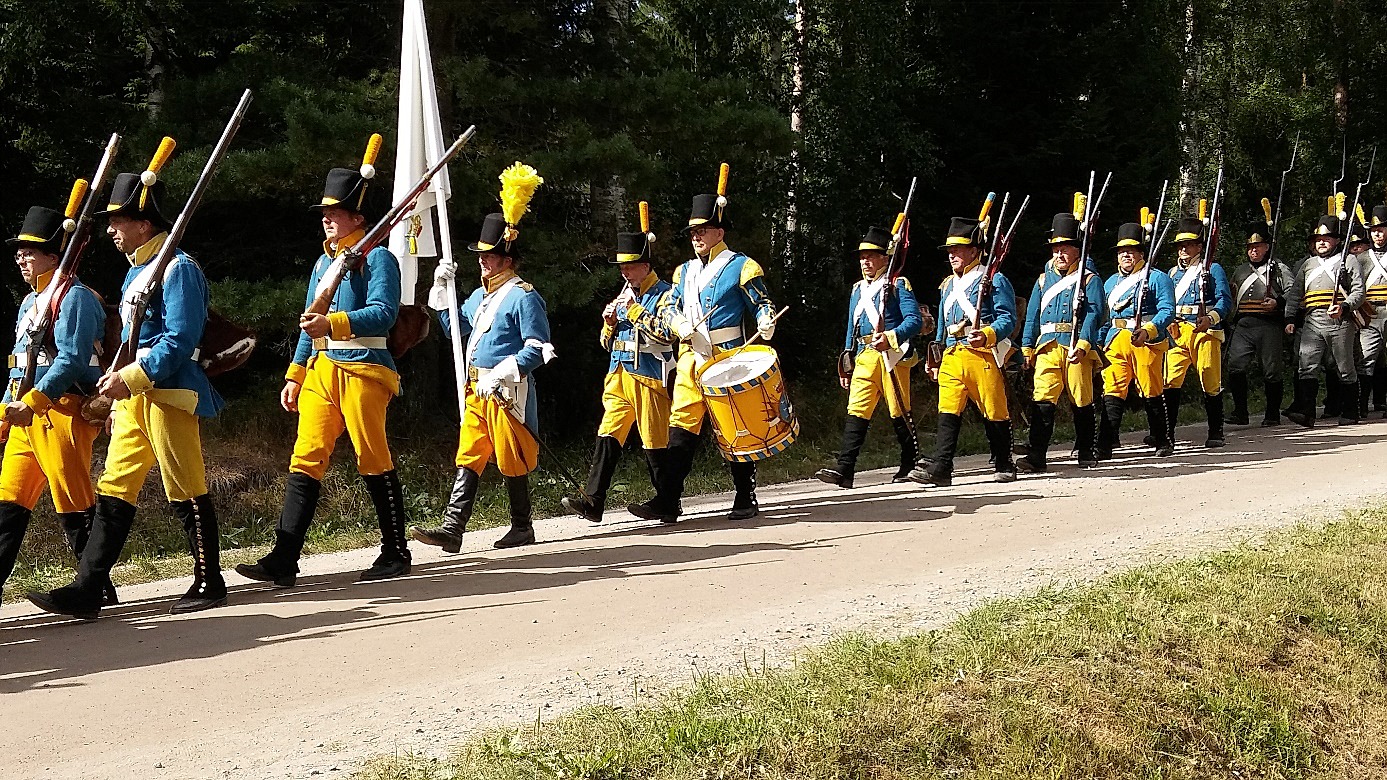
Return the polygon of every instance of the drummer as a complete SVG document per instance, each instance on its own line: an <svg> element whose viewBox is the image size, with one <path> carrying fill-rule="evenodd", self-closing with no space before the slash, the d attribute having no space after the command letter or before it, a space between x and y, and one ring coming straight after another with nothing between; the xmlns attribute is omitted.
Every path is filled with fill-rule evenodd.
<svg viewBox="0 0 1387 780"><path fill-rule="evenodd" d="M707 409L694 374L719 351L734 349L748 341L747 320L755 321L755 333L764 341L774 336L775 316L761 266L742 253L729 249L724 239L728 226L726 186L728 168L723 164L717 194L696 195L686 229L696 256L683 264L673 273L671 290L662 301L660 314L680 344L672 399L666 469L657 482L655 498L628 508L631 513L646 519L673 522L681 513L681 499L685 480L691 469ZM759 513L756 495L756 462L727 460L736 492L728 520L746 520Z"/></svg>

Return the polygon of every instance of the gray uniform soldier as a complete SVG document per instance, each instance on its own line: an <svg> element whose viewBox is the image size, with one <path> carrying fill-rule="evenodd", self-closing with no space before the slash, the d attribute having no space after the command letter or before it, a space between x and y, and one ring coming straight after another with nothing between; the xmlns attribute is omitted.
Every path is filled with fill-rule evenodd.
<svg viewBox="0 0 1387 780"><path fill-rule="evenodd" d="M1359 380L1358 410L1360 419L1367 417L1375 383L1374 378L1383 371L1384 349L1384 333L1387 329L1387 204L1374 207L1366 225L1367 235L1371 240L1356 256L1365 280L1367 306L1362 307L1365 315L1371 307L1372 313L1359 331L1359 354L1357 365ZM1355 221L1354 237L1363 231L1363 225ZM1350 250L1357 248L1351 241Z"/></svg>
<svg viewBox="0 0 1387 780"><path fill-rule="evenodd" d="M1236 425L1248 425L1249 371L1254 358L1260 366L1266 400L1263 427L1281 425L1280 406L1283 394L1283 377L1286 295L1293 276L1288 266L1270 257L1271 226L1264 221L1251 224L1247 230L1246 251L1248 260L1234 269L1230 282L1235 301L1234 325L1227 349L1226 383L1233 399L1233 410L1227 422Z"/></svg>
<svg viewBox="0 0 1387 780"><path fill-rule="evenodd" d="M1345 254L1339 251L1343 235L1341 220L1333 214L1321 216L1311 237L1313 253L1302 261L1293 278L1286 305L1286 333L1293 334L1299 330L1298 373L1293 403L1286 411L1287 419L1304 427L1314 426L1316 400L1319 384L1316 374L1325 358L1329 358L1337 368L1342 386L1342 398L1357 399L1357 376L1355 362L1357 329L1351 314L1364 301L1365 289L1360 263L1345 260ZM1342 404L1340 424L1354 424L1359 422L1356 403Z"/></svg>

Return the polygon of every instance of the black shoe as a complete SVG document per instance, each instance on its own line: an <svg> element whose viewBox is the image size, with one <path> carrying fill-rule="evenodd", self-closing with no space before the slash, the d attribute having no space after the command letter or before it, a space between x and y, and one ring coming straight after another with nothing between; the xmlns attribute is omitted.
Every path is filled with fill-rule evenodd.
<svg viewBox="0 0 1387 780"><path fill-rule="evenodd" d="M662 507L657 497L646 502L628 505L627 510L630 514L642 519L669 524L677 522L682 513L682 507L677 503L671 507Z"/></svg>
<svg viewBox="0 0 1387 780"><path fill-rule="evenodd" d="M1227 441L1223 438L1215 438L1211 437L1206 439L1205 446L1207 448L1217 448L1224 447Z"/></svg>
<svg viewBox="0 0 1387 780"><path fill-rule="evenodd" d="M726 518L729 521L739 521L751 519L759 515L759 508L754 502L752 505L739 507L735 506L730 510Z"/></svg>
<svg viewBox="0 0 1387 780"><path fill-rule="evenodd" d="M28 592L25 597L37 607L52 614L66 615L85 620L96 620L102 607L100 594L93 595L71 585L48 592Z"/></svg>
<svg viewBox="0 0 1387 780"><path fill-rule="evenodd" d="M1247 413L1235 410L1230 413L1226 419L1226 424L1244 426L1250 425L1250 419Z"/></svg>
<svg viewBox="0 0 1387 780"><path fill-rule="evenodd" d="M170 614L184 614L201 611L226 605L228 601L227 589L224 582L204 583L195 583L170 609Z"/></svg>
<svg viewBox="0 0 1387 780"><path fill-rule="evenodd" d="M1048 466L1046 462L1036 460L1030 454L1016 459L1015 463L1018 471L1026 473L1044 473L1048 470Z"/></svg>
<svg viewBox="0 0 1387 780"><path fill-rule="evenodd" d="M242 576L252 580L272 583L274 586L284 588L293 587L296 583L296 571L287 573L276 571L266 565L266 561L264 559L254 564L239 564L235 567L235 571Z"/></svg>
<svg viewBox="0 0 1387 780"><path fill-rule="evenodd" d="M373 563L371 567L359 574L358 581L362 582L377 581L408 575L411 570L411 558L382 553Z"/></svg>
<svg viewBox="0 0 1387 780"><path fill-rule="evenodd" d="M495 542L493 546L498 549L506 549L535 544L536 540L532 524L516 525L513 520L511 528L503 537Z"/></svg>
<svg viewBox="0 0 1387 780"><path fill-rule="evenodd" d="M1168 444L1156 449L1155 454L1157 457L1164 458L1173 456L1174 452L1174 447Z"/></svg>
<svg viewBox="0 0 1387 780"><path fill-rule="evenodd" d="M833 468L827 468L818 470L813 476L822 482L844 488L853 488L853 475L849 474L846 475Z"/></svg>
<svg viewBox="0 0 1387 780"><path fill-rule="evenodd" d="M998 471L994 473L993 482L996 483L1009 483L1017 481L1017 473L1014 469L1009 471Z"/></svg>
<svg viewBox="0 0 1387 780"><path fill-rule="evenodd" d="M1146 446L1155 446L1156 440L1154 436L1150 434L1146 434L1143 438L1143 444Z"/></svg>
<svg viewBox="0 0 1387 780"><path fill-rule="evenodd" d="M603 514L594 503L585 496L573 497L564 496L561 500L561 504L566 510L583 518L592 523L600 523L603 518Z"/></svg>
<svg viewBox="0 0 1387 780"><path fill-rule="evenodd" d="M740 521L750 519L760 514L755 490L756 484L757 464L753 461L728 461L728 467L736 491L732 507L727 516L728 521Z"/></svg>
<svg viewBox="0 0 1387 780"><path fill-rule="evenodd" d="M1264 418L1259 426L1264 428L1269 427L1277 427L1282 425L1283 422L1279 416L1275 418Z"/></svg>
<svg viewBox="0 0 1387 780"><path fill-rule="evenodd" d="M1305 428L1313 428L1315 424L1315 417L1313 413L1307 414L1299 410L1288 410L1284 413L1284 417L1295 424Z"/></svg>
<svg viewBox="0 0 1387 780"><path fill-rule="evenodd" d="M441 547L444 552L455 554L459 552L467 524L472 515L479 484L479 474L467 468L458 468L448 502L444 507L442 521L439 527L426 528L413 525L410 530L412 538L424 544Z"/></svg>

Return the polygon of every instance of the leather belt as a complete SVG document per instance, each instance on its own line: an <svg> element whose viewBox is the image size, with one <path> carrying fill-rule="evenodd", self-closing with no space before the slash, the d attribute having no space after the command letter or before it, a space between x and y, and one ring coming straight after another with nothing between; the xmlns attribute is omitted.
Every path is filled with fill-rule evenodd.
<svg viewBox="0 0 1387 780"><path fill-rule="evenodd" d="M333 340L325 337L313 339L313 347L315 351L332 350L382 350L388 347L388 337L381 336L379 337L362 337L346 340Z"/></svg>

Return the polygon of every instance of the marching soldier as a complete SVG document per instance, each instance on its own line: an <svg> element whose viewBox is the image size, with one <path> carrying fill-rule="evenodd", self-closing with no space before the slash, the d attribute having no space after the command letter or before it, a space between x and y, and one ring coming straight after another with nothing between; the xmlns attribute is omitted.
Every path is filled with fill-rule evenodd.
<svg viewBox="0 0 1387 780"><path fill-rule="evenodd" d="M660 485L669 433L670 400L665 381L673 362L672 335L658 318L658 305L670 286L653 271L651 249L655 234L649 231L648 204L641 201L642 233L618 233L615 262L626 283L621 294L604 308L600 343L611 355L602 395L603 412L584 495L562 498L562 506L592 522L600 522L605 509L607 493L621 452L634 425L643 445L652 485Z"/></svg>
<svg viewBox="0 0 1387 780"><path fill-rule="evenodd" d="M1350 243L1349 253L1356 256L1365 285L1365 302L1361 308L1361 325L1358 332L1359 350L1356 366L1359 377L1359 391L1357 399L1359 420L1366 418L1376 382L1376 377L1382 366L1384 351L1384 330L1387 326L1387 223L1387 207L1379 206L1373 208L1372 217L1362 222L1355 220ZM1373 227L1375 221L1381 227Z"/></svg>
<svg viewBox="0 0 1387 780"><path fill-rule="evenodd" d="M532 372L555 357L545 301L532 285L517 275L522 256L517 225L541 179L533 168L518 162L502 173L502 213L490 214L484 219L478 240L468 248L477 254L481 283L459 309L459 334L466 339L467 386L459 391L465 393L465 413L461 423L454 484L439 527L410 529L415 540L457 554L475 505L481 473L493 456L506 484L511 527L493 546L501 550L535 543L528 475L537 467L539 450L536 389ZM453 327L446 309L447 287L453 283L457 264L443 261L436 270L429 305L439 312L445 333Z"/></svg>
<svg viewBox="0 0 1387 780"><path fill-rule="evenodd" d="M1348 262L1341 250L1342 222L1336 214L1320 216L1311 239L1314 252L1302 261L1293 277L1286 304L1286 334L1294 334L1299 330L1298 373L1293 402L1286 412L1287 419L1304 427L1313 427L1318 383L1316 373L1326 359L1332 361L1341 378L1344 399L1357 399L1355 355L1357 332L1351 314L1364 301L1365 289L1360 263ZM1357 404L1343 404L1341 411L1351 413L1341 418L1341 424L1357 423Z"/></svg>
<svg viewBox="0 0 1387 780"><path fill-rule="evenodd" d="M919 361L910 342L922 329L921 311L908 280L903 277L891 278L889 249L893 236L887 229L871 227L858 246L858 258L863 278L853 286L848 305L849 316L844 349L839 361L840 383L850 392L844 431L836 466L819 470L815 476L822 481L845 488L852 488L856 464L878 402L884 398L901 451L900 467L891 481L905 482L919 455L910 408L910 370Z"/></svg>
<svg viewBox="0 0 1387 780"><path fill-rule="evenodd" d="M1173 447L1182 397L1182 386L1191 367L1197 372L1205 396L1204 403L1208 425L1207 447L1221 447L1225 445L1223 422L1221 358L1225 322L1232 308L1232 301L1226 274L1222 266L1211 260L1208 268L1203 267L1205 223L1199 218L1181 218L1174 241L1177 254L1177 263L1170 273L1175 290L1176 318L1171 330L1173 342L1166 356L1165 377L1166 384L1167 436Z"/></svg>
<svg viewBox="0 0 1387 780"><path fill-rule="evenodd" d="M1332 359L1326 357L1326 389L1324 407L1319 419L1332 419L1336 417L1347 418L1351 415L1341 415L1342 410L1355 403L1356 399L1343 399L1343 381L1334 366ZM1349 233L1346 242L1346 256L1355 259L1370 245L1365 231L1361 229L1356 219L1350 219ZM1363 336L1363 331L1370 319L1363 311L1364 304L1360 304L1360 308L1350 312L1360 340ZM1361 373L1363 362L1361 348L1356 351L1356 365ZM1365 264L1361 270L1364 276L1366 285L1367 266Z"/></svg>
<svg viewBox="0 0 1387 780"><path fill-rule="evenodd" d="M1033 397L1036 412L1029 431L1029 452L1016 462L1020 470L1037 473L1047 471L1047 450L1052 437L1057 403L1067 393L1073 405L1079 467L1088 468L1097 464L1096 435L1096 414L1094 404L1094 369L1100 359L1096 351L1104 299L1101 278L1087 267L1088 258L1082 258L1080 220L1073 212L1054 215L1050 240L1052 258L1036 282L1030 295L1022 341L1026 368L1034 368ZM1082 307L1076 316L1075 305Z"/></svg>
<svg viewBox="0 0 1387 780"><path fill-rule="evenodd" d="M194 583L170 611L175 615L226 605L227 593L220 566L218 521L207 489L198 418L215 416L224 405L196 359L207 316L209 295L205 276L196 262L179 248L158 280L153 261L165 244L171 224L159 209L165 198L164 183L157 179L159 156L144 173L120 173L114 180L108 210L108 234L131 265L122 287L123 332L131 328L134 302L144 297L148 307L138 338L138 350L132 362L99 378L95 389L114 402L106 464L96 489L97 497L92 529L73 583L50 592L28 594L29 600L45 611L88 619L96 619L103 603L103 591L134 523L139 492L149 471L157 462L171 510L182 522L194 563ZM157 285L158 296L148 296Z"/></svg>
<svg viewBox="0 0 1387 780"><path fill-rule="evenodd" d="M748 342L744 319L753 318L760 339L769 340L775 332L775 312L760 264L743 254L727 247L725 236L730 223L726 212L725 169L720 177L719 194L696 195L686 229L696 257L683 263L673 274L671 289L665 298L664 317L672 333L681 343L672 398L666 475L652 500L627 507L630 512L645 519L672 522L682 513L680 502L686 477L690 473L707 408L694 374L719 351L733 349ZM733 521L749 519L760 513L755 492L757 467L755 461L726 460L737 493L727 519Z"/></svg>
<svg viewBox="0 0 1387 780"><path fill-rule="evenodd" d="M1103 392L1097 449L1098 460L1110 459L1118 443L1126 398L1133 383L1143 399L1150 433L1158 457L1168 457L1174 453L1168 437L1164 403L1163 360L1170 343L1168 330L1174 319L1174 287L1168 275L1156 268L1146 269L1147 228L1140 223L1126 223L1119 227L1116 248L1119 271L1105 282L1104 293L1111 319L1104 326L1101 338L1109 364L1102 372Z"/></svg>
<svg viewBox="0 0 1387 780"><path fill-rule="evenodd" d="M1002 369L1012 348L1009 337L1016 325L1015 293L1009 280L1000 271L985 279L986 269L981 264L984 242L979 220L953 217L942 249L947 252L951 273L940 283L941 301L935 338L941 353L935 366L932 355L930 369L939 386L939 412L935 454L930 458L921 458L907 477L913 482L942 487L950 486L963 413L970 399L981 413L994 467L994 482L1012 482L1017 478L1011 450L1011 425L1008 412L1006 382Z"/></svg>
<svg viewBox="0 0 1387 780"><path fill-rule="evenodd" d="M1358 255L1365 282L1367 304L1372 306L1372 315L1360 332L1360 399L1359 404L1360 418L1365 418L1369 410L1369 398L1375 396L1375 410L1382 410L1384 405L1377 390L1379 386L1387 387L1382 381L1387 372L1383 367L1384 355L1384 334L1387 330L1387 205L1374 206L1366 225L1370 242Z"/></svg>
<svg viewBox="0 0 1387 780"><path fill-rule="evenodd" d="M313 265L294 358L287 370L280 400L285 412L298 413L297 435L289 466L284 503L272 550L255 564L236 566L238 574L284 587L294 586L305 540L317 506L332 453L344 430L348 434L356 452L356 465L375 509L382 539L380 556L358 578L364 582L408 575L412 562L405 535L404 493L385 434L388 404L400 391L400 379L386 341L398 314L401 288L399 265L393 253L379 245L362 256L354 248L366 235L371 200L368 196L374 173L374 142L360 169L334 168L329 171L321 200L308 208L320 213L324 236L323 253ZM330 295L331 304L326 315L312 311L317 298ZM346 271L335 291L330 286L343 266Z"/></svg>
<svg viewBox="0 0 1387 780"><path fill-rule="evenodd" d="M1230 288L1234 293L1236 308L1227 356L1228 388L1233 399L1233 410L1227 422L1236 425L1249 425L1248 401L1250 364L1255 358L1261 369L1266 405L1262 427L1279 426L1283 386L1284 334L1286 287L1293 274L1285 264L1270 256L1272 228L1269 217L1266 222L1257 222L1248 227L1246 245L1247 262L1240 264L1233 272Z"/></svg>
<svg viewBox="0 0 1387 780"><path fill-rule="evenodd" d="M11 574L35 506L46 484L70 551L80 561L89 536L96 497L90 474L93 444L100 429L80 416L82 398L93 393L101 373L94 349L103 335L105 314L100 297L74 278L64 292L55 274L70 235L62 212L35 206L29 210L17 237L5 242L16 249L15 259L24 280L32 289L21 304L5 394L3 416L9 434L0 471L0 589ZM18 396L28 359L27 350L37 316L54 305L53 296L62 293L50 331L51 341L40 348L32 389ZM108 579L103 582L103 607L117 603L115 592Z"/></svg>

